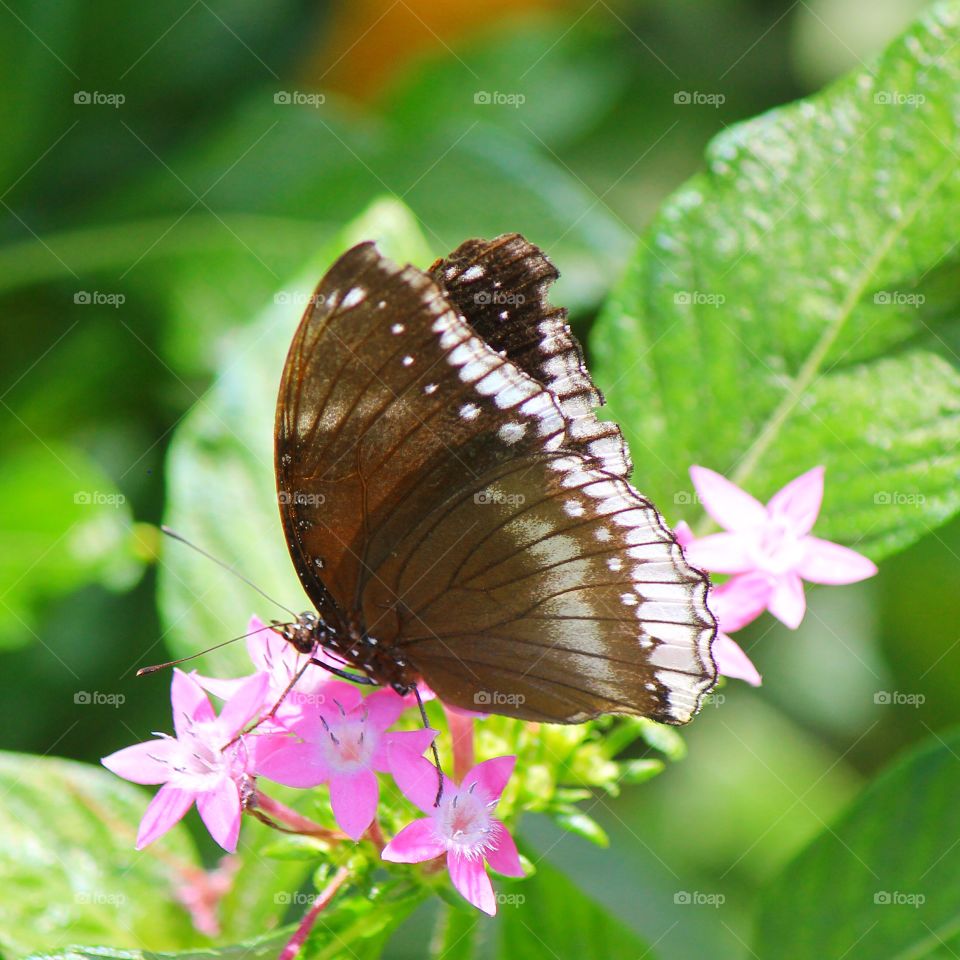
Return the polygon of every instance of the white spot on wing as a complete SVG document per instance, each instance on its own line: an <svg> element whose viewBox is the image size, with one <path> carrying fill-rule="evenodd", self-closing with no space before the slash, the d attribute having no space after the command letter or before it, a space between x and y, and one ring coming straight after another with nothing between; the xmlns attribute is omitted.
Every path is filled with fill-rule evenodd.
<svg viewBox="0 0 960 960"><path fill-rule="evenodd" d="M341 306L345 309L350 309L358 305L363 302L366 296L366 291L360 287L353 287L345 294L341 302Z"/></svg>

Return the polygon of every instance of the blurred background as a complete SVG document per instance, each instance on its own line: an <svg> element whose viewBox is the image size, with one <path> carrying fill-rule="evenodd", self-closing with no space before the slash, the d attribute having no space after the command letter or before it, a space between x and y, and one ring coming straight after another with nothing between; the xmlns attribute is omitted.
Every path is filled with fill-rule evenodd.
<svg viewBox="0 0 960 960"><path fill-rule="evenodd" d="M468 238L520 230L549 253L564 274L553 301L567 304L582 335L660 201L699 167L702 147L725 126L814 91L883 48L923 6L910 0L651 0L633 3L616 0L391 0L330 3L302 0L176 0L154 5L13 0L0 5L0 200L2 204L0 366L0 657L0 722L4 748L92 761L167 723L167 681L132 680L136 667L165 658L155 593L166 451L178 422L201 400L232 340L339 230L380 196L397 196L415 212L434 256ZM552 826L531 819L525 836L645 937L662 957L741 957L757 890L896 750L960 720L959 523L885 562L878 578L863 585L810 592L811 615L793 635L765 616L739 637L766 678L761 690L730 683L687 733L688 757L649 784L584 805L612 835L609 852L575 839L558 844ZM679 890L724 892L725 904L663 911L664 894ZM919 706L876 702L893 691L924 694Z"/></svg>

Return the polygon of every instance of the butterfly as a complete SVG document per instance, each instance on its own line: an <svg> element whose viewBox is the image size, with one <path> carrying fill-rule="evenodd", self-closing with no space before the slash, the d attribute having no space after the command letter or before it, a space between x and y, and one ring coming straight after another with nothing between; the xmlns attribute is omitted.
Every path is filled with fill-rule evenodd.
<svg viewBox="0 0 960 960"><path fill-rule="evenodd" d="M717 678L710 650L717 626L706 605L708 579L689 565L656 508L630 485L630 456L618 425L596 417L604 399L592 382L564 309L550 306L546 290L559 274L547 256L517 233L489 240L470 239L426 270L392 264L370 241L347 250L323 277L294 336L283 370L275 421L275 468L283 529L301 584L316 609L275 628L301 652L323 649L361 673L352 676L409 693L422 680L447 704L537 721L574 724L606 713L635 714L670 723L688 722Z"/></svg>

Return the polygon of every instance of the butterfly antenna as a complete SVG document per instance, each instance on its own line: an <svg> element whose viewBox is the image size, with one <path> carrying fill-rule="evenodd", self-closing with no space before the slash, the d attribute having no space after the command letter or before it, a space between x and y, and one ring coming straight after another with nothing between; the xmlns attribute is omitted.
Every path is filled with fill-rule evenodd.
<svg viewBox="0 0 960 960"><path fill-rule="evenodd" d="M437 747L435 739L431 743L431 747L434 763L437 773L438 783L438 787L434 803L434 807L438 807L440 803L443 793L444 778ZM414 692L424 728L429 729L429 723L424 705L418 688L415 685Z"/></svg>
<svg viewBox="0 0 960 960"><path fill-rule="evenodd" d="M252 636L265 630L272 630L273 626L263 626L258 629L222 642L191 655L166 662L138 669L136 676L141 676L151 674L158 671L172 667L204 655L215 650L237 641Z"/></svg>
<svg viewBox="0 0 960 960"><path fill-rule="evenodd" d="M298 616L295 612L269 595L262 589L233 567L214 556L207 551L188 540L183 536L165 525L161 525L160 529L166 535L184 544L229 572L256 591L264 598L289 614L296 620Z"/></svg>

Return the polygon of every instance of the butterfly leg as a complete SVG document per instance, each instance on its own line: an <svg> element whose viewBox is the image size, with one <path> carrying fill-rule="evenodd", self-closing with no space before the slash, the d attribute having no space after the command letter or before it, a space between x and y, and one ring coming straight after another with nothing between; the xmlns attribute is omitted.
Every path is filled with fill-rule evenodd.
<svg viewBox="0 0 960 960"><path fill-rule="evenodd" d="M321 667L337 677L363 685L379 685L376 680L364 674L357 674L338 668L318 659L312 658L307 663Z"/></svg>
<svg viewBox="0 0 960 960"><path fill-rule="evenodd" d="M438 751L435 740L431 741L431 748L435 767L437 772L438 786L434 804L434 807L438 807L443 794L443 774ZM421 716L424 728L428 728L429 724L424 705L418 688L414 687L413 689Z"/></svg>

